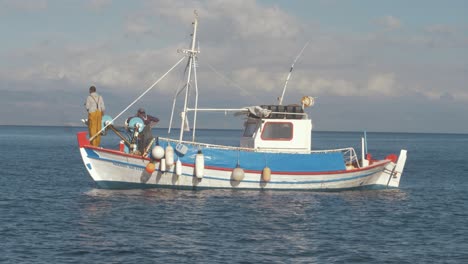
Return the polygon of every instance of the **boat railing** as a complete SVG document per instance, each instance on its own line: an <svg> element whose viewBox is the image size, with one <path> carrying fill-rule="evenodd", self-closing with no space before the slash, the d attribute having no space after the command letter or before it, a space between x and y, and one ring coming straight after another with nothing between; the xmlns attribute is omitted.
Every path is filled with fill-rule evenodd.
<svg viewBox="0 0 468 264"><path fill-rule="evenodd" d="M343 151L343 155L345 160L345 164L347 165L351 165L356 166L359 168L361 167L360 164L358 157L354 149L355 148L349 148L342 149Z"/></svg>
<svg viewBox="0 0 468 264"><path fill-rule="evenodd" d="M271 149L265 150L267 149L255 149L251 148L230 146L205 143L186 141L180 141L175 139L160 137L157 140L169 142L175 144L179 144L196 146L198 148L212 148L230 150L238 151L259 152L264 152L268 151L270 153L284 153L284 151ZM325 150L298 151L296 152L287 152L293 154L302 154L323 153L334 153L339 152L343 153L344 160L345 164L354 164L359 167L358 157L353 147L347 147L349 148L344 148Z"/></svg>

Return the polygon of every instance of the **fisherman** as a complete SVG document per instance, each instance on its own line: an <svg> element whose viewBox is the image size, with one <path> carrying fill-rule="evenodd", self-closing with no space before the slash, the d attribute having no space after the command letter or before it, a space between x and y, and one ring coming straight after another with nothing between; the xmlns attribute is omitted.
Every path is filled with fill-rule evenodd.
<svg viewBox="0 0 468 264"><path fill-rule="evenodd" d="M151 141L153 139L152 128L160 121L159 118L146 114L146 112L144 108L140 108L137 113L136 116L142 119L145 125L143 131L139 134L138 149L140 153L144 153L144 151L147 146Z"/></svg>
<svg viewBox="0 0 468 264"><path fill-rule="evenodd" d="M89 136L90 138L95 137L91 141L91 145L95 146L99 146L101 139L100 131L102 127L102 116L104 115L105 107L104 101L102 97L96 91L96 87L92 85L89 89L89 95L86 100L85 106L87 110L88 114L88 122Z"/></svg>

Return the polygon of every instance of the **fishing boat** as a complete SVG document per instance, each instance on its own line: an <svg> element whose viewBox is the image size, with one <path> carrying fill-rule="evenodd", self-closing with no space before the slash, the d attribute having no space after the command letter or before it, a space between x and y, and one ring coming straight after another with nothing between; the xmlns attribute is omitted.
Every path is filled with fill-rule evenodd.
<svg viewBox="0 0 468 264"><path fill-rule="evenodd" d="M306 110L314 104L315 97L305 96L296 104L284 105L282 101L294 63L287 78L282 93L277 103L228 109L202 108L198 107L198 90L196 69L199 52L196 46L197 38L198 16L195 14L191 44L189 49L179 50L184 55L174 66L114 118L107 116L103 117L103 128L99 133L115 132L121 138L119 150L92 146L89 142L97 135L88 135L86 131L77 133L78 145L86 169L99 188L119 189L140 188L207 189L214 188L268 190L317 190L334 191L354 189L375 189L398 188L406 161L407 151L402 149L398 156L392 153L382 160L374 160L368 152L365 137L361 138L361 153L360 158L353 147L325 150L312 150L312 122ZM185 85L177 89L174 97L169 129L171 131L176 101L179 95L185 94L183 108L180 114L181 121L179 138L163 137L154 138L143 150L137 150L138 141L145 125L142 119L134 117L126 121L124 133L115 128L113 122L140 99L181 62L187 60ZM196 131L197 113L213 111L232 112L236 116L245 118L243 133L237 147L196 142ZM193 115L192 139L184 139L184 131L188 126L187 117L189 113ZM188 100L194 91L195 100ZM193 106L188 105L193 101Z"/></svg>

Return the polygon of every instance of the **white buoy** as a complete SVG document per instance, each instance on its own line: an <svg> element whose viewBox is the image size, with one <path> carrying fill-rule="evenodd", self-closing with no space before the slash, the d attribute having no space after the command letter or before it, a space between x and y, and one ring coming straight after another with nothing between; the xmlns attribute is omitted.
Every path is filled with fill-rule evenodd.
<svg viewBox="0 0 468 264"><path fill-rule="evenodd" d="M201 151L200 149L196 155L195 164L195 176L198 178L203 178L204 174L204 156Z"/></svg>
<svg viewBox="0 0 468 264"><path fill-rule="evenodd" d="M232 175L231 176L233 180L238 181L242 181L245 175L244 170L238 166L232 171Z"/></svg>
<svg viewBox="0 0 468 264"><path fill-rule="evenodd" d="M152 152L152 158L159 160L163 158L164 156L164 150L161 146L157 145L158 146L153 147Z"/></svg>
<svg viewBox="0 0 468 264"><path fill-rule="evenodd" d="M177 160L175 167L176 174L177 176L181 176L182 174L182 165L180 160Z"/></svg>
<svg viewBox="0 0 468 264"><path fill-rule="evenodd" d="M174 150L172 146L170 145L169 144L166 148L165 153L166 164L168 169L170 169L172 165L173 167L174 161Z"/></svg>
<svg viewBox="0 0 468 264"><path fill-rule="evenodd" d="M164 158L163 157L160 161L160 170L161 172L165 172L166 170L166 162Z"/></svg>
<svg viewBox="0 0 468 264"><path fill-rule="evenodd" d="M271 179L271 169L269 167L265 167L262 172L262 180L265 182L269 182Z"/></svg>

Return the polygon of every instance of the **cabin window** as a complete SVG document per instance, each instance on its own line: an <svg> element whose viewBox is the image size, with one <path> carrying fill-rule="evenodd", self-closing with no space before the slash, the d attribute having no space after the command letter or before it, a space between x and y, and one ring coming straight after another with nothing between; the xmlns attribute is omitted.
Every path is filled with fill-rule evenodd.
<svg viewBox="0 0 468 264"><path fill-rule="evenodd" d="M293 137L293 125L292 123L284 122L268 122L264 125L261 137L264 140L291 140Z"/></svg>
<svg viewBox="0 0 468 264"><path fill-rule="evenodd" d="M245 124L245 128L244 132L243 137L253 137L253 136L257 129L257 123L255 122L246 122Z"/></svg>

